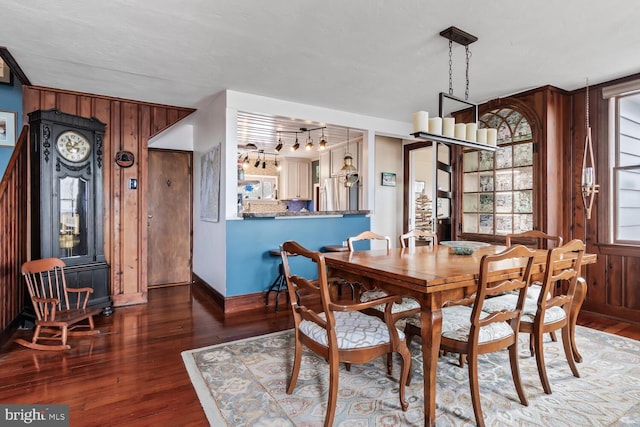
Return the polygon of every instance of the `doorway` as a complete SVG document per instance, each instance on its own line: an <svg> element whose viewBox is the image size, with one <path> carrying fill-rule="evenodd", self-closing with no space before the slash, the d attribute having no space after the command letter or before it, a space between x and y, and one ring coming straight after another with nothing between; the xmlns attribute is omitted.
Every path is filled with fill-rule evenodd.
<svg viewBox="0 0 640 427"><path fill-rule="evenodd" d="M192 152L155 149L148 149L149 161L147 203L147 229L148 241L147 246L148 288L172 285L191 284L192 252Z"/></svg>
<svg viewBox="0 0 640 427"><path fill-rule="evenodd" d="M452 182L451 147L433 141L427 141L404 145L404 203L403 232L415 229L430 232L436 232L440 241L451 239Z"/></svg>

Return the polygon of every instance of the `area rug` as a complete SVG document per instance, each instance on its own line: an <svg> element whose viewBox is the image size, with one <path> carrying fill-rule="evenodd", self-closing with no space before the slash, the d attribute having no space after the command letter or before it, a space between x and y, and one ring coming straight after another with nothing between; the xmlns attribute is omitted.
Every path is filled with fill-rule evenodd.
<svg viewBox="0 0 640 427"><path fill-rule="evenodd" d="M507 353L503 351L479 357L479 365L482 406L487 426L548 426L552 427L599 426L640 426L640 342L578 326L575 340L584 360L578 367L581 377L574 378L564 357L561 340L544 342L547 370L553 393L547 396L542 390L534 358L528 356L528 337L520 336L520 365L522 378L529 401L528 407L520 405L511 377ZM293 331L285 331L183 352L184 363L211 426L323 426L328 388L328 370L326 361L305 349L299 380L293 394L286 394L287 381L291 371L294 344ZM396 354L392 375L387 375L384 356L366 364L352 366L350 372L341 367L339 377L339 393L334 426L422 426L424 422L422 362L419 345L414 343L411 348L414 378L407 390L409 408L406 413L400 409L398 395L399 358ZM467 367L459 368L456 356L442 356L438 362L436 426L460 426L475 425L469 389Z"/></svg>

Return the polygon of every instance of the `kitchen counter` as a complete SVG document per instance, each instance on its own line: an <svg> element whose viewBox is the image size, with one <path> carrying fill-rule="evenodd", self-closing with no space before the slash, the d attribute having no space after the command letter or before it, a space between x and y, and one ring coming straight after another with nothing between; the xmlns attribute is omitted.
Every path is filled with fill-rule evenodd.
<svg viewBox="0 0 640 427"><path fill-rule="evenodd" d="M333 216L363 215L371 214L369 210L344 210L342 211L311 211L303 212L299 211L269 212L245 212L238 215L246 219L257 218L269 218L292 217L310 217Z"/></svg>

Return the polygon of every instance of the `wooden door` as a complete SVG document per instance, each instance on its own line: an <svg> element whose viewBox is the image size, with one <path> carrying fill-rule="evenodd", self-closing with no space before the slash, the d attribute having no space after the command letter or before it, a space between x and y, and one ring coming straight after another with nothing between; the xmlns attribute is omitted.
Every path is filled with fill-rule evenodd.
<svg viewBox="0 0 640 427"><path fill-rule="evenodd" d="M147 197L148 257L148 287L167 285L187 284L191 282L192 237L192 152L149 149L149 181Z"/></svg>

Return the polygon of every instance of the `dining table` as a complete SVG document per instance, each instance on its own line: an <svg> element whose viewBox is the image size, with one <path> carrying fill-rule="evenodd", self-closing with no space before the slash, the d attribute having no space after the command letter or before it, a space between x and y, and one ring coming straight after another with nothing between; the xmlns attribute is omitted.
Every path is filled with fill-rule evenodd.
<svg viewBox="0 0 640 427"><path fill-rule="evenodd" d="M329 275L341 277L351 282L358 282L366 289L381 289L390 294L410 296L418 300L421 307L421 331L424 379L424 426L436 426L436 376L442 326L442 317L441 308L446 301L454 301L473 294L477 286L481 258L485 255L498 253L505 250L506 246L496 245L488 245L479 248L470 255L456 254L448 247L441 244L434 247L426 246L345 252L330 252L324 254ZM512 260L505 260L497 264L490 274L495 280L503 280L516 275L524 266ZM571 311L570 322L574 329L578 313L586 294L586 282L579 279ZM544 271L548 250L536 248L532 273L532 278L541 277ZM586 253L583 258L583 265L597 262L595 254ZM571 265L570 254L566 262L566 268ZM574 353L577 361L580 356L576 349Z"/></svg>

